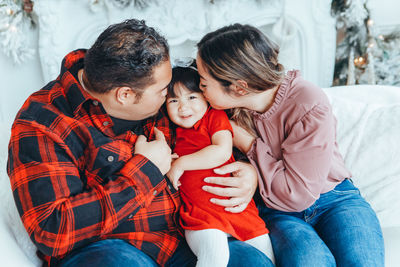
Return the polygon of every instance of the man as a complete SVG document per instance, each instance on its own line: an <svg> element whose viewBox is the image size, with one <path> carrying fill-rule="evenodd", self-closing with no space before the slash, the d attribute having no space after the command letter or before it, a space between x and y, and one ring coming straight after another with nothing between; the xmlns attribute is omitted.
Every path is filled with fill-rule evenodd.
<svg viewBox="0 0 400 267"><path fill-rule="evenodd" d="M70 53L64 58L59 76L39 91L30 96L21 109L14 122L9 150L8 170L16 204L24 225L31 239L38 248L38 254L47 265L76 266L165 266L193 266L196 260L179 233L176 216L179 209L179 195L164 177L171 164L171 130L169 122L161 107L165 100L167 86L172 78L168 44L164 38L142 21L131 20L112 25L103 32L89 50L77 50ZM254 192L256 185L255 172L247 163L226 166L222 172L233 172L236 177L223 180L210 177L210 183L229 186L225 188L209 186L204 189L221 196L231 196L229 200L215 198L215 204L226 206L230 212L238 212L244 209ZM230 241L231 257L230 266L239 266L252 262L259 265L265 260L263 254L240 242Z"/></svg>

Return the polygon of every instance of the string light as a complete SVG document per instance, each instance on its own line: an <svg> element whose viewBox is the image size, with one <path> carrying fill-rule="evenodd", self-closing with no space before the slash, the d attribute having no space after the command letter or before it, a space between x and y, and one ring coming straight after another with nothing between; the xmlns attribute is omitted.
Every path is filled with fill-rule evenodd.
<svg viewBox="0 0 400 267"><path fill-rule="evenodd" d="M9 8L9 10L8 8L6 12L7 14L7 15L11 16L12 14L13 16L14 12L13 10Z"/></svg>
<svg viewBox="0 0 400 267"><path fill-rule="evenodd" d="M368 19L367 24L370 28L374 23L375 22L371 19Z"/></svg>
<svg viewBox="0 0 400 267"><path fill-rule="evenodd" d="M360 56L354 59L354 65L358 67L359 67L363 66L366 62L364 57Z"/></svg>

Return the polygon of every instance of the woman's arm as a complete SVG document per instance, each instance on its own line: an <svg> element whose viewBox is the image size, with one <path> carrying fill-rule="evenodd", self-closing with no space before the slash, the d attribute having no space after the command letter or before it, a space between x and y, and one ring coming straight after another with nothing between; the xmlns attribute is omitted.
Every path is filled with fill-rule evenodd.
<svg viewBox="0 0 400 267"><path fill-rule="evenodd" d="M251 163L256 166L259 177L259 181L260 193L264 201L269 207L283 211L294 212L302 211L312 205L319 196L331 169L335 143L335 122L330 108L326 105L316 105L295 123L288 128L290 130L281 144L281 155L273 154L269 144L265 143L262 138L257 138L247 155Z"/></svg>
<svg viewBox="0 0 400 267"><path fill-rule="evenodd" d="M202 189L217 196L209 200L214 204L226 207L225 210L234 213L239 213L243 211L251 200L258 186L257 173L254 167L250 163L240 162L235 162L214 170L218 174L224 174L231 173L232 177L208 177L204 180L210 184ZM255 137L239 126L233 121L230 121L234 134L233 145L239 149L242 153L246 154L250 149L255 139ZM223 198L225 199L218 198L218 196L225 197L230 197L229 199ZM226 187L213 186L215 185L221 185Z"/></svg>
<svg viewBox="0 0 400 267"><path fill-rule="evenodd" d="M242 153L247 154L256 138L256 137L251 134L243 128L238 125L235 121L230 120L230 123L232 127L234 135L233 141L233 145L241 151Z"/></svg>

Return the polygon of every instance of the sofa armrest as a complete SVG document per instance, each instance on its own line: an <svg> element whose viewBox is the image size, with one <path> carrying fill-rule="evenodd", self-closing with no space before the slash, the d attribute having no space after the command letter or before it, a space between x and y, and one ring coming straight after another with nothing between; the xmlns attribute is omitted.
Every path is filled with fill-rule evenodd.
<svg viewBox="0 0 400 267"><path fill-rule="evenodd" d="M390 267L392 267L399 266L400 262L400 227L387 227L382 229L384 238L385 248L385 266Z"/></svg>
<svg viewBox="0 0 400 267"><path fill-rule="evenodd" d="M1 266L12 266L31 267L38 266L38 262L35 262L28 258L26 254L22 250L22 249L17 242L14 236L12 231L4 221L5 220L0 216L0 237L1 235L0 244L0 250Z"/></svg>

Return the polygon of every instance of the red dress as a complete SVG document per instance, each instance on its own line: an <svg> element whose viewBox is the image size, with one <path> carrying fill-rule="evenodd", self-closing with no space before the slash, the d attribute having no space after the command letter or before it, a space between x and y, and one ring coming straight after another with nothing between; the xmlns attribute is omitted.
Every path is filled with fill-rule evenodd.
<svg viewBox="0 0 400 267"><path fill-rule="evenodd" d="M224 210L224 207L213 204L208 200L216 196L202 190L202 186L208 184L203 181L205 177L218 176L230 176L229 174L225 175L218 175L214 173L212 169L203 170L185 171L180 179L181 185L179 189L182 200L182 205L180 211L180 224L185 229L191 230L218 229L233 236L239 240L244 241L268 233L268 231L263 220L258 215L258 211L253 200L249 204L247 208L241 213L231 213ZM223 130L228 130L233 132L227 116L224 111L216 110L209 108L201 120L196 123L191 129L178 127L176 131L176 143L174 152L181 156L194 153L211 144L211 138L214 133ZM234 162L233 154L230 159L222 165Z"/></svg>

